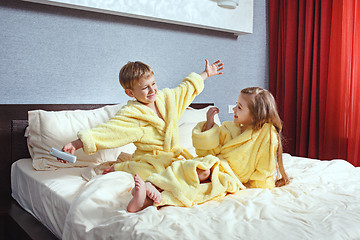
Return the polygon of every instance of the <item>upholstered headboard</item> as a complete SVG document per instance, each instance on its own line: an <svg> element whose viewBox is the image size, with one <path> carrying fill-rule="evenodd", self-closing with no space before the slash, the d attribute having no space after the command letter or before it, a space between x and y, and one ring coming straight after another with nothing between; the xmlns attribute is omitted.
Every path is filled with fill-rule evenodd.
<svg viewBox="0 0 360 240"><path fill-rule="evenodd" d="M12 120L11 123L11 162L13 162L21 158L26 158L30 157L27 146L26 139L24 136L26 127L28 126L28 120Z"/></svg>

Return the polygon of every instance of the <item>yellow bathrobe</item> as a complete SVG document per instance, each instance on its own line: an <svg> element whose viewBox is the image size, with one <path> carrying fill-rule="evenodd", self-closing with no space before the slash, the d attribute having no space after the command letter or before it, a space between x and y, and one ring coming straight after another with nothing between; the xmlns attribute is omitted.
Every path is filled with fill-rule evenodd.
<svg viewBox="0 0 360 240"><path fill-rule="evenodd" d="M241 133L241 129L232 122L224 122L221 127L215 125L207 131L200 132L205 122L200 122L193 130L193 144L199 157L192 160L180 161L174 163L162 173L149 176L148 180L161 189L163 189L162 196L162 200L159 206L166 205L186 206L187 207L224 196L227 193L232 193L244 188L244 184L250 187L263 188L273 188L275 185L273 176L276 168L276 153L278 146L277 132L272 124L265 124L260 130L256 131L249 129ZM197 177L196 168L203 169L211 169L212 173L210 183L204 183L200 184Z"/></svg>
<svg viewBox="0 0 360 240"><path fill-rule="evenodd" d="M156 105L164 120L160 119L153 110L137 101L130 101L110 120L90 130L83 130L78 133L78 137L82 140L85 153L90 154L97 152L99 150L120 147L129 143L133 143L137 148L130 161L115 164L115 171L125 171L134 174L138 173L141 178L145 179L151 174L155 172L161 172L174 161L179 160L181 156L188 158L193 157L187 151L179 147L178 142L178 121L184 111L198 94L204 89L204 81L201 76L195 73L191 73L184 79L180 85L173 89L164 89L157 92ZM110 162L117 159L109 159Z"/></svg>

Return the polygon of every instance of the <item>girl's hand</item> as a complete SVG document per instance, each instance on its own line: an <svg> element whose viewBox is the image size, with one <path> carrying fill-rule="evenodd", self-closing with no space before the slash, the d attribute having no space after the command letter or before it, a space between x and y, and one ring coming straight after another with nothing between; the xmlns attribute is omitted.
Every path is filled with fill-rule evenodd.
<svg viewBox="0 0 360 240"><path fill-rule="evenodd" d="M203 78L204 80L209 77L216 75L220 75L224 73L220 71L224 69L223 64L220 60L219 60L215 62L211 65L209 65L209 61L206 59L205 58L206 63L204 72L201 74L200 74Z"/></svg>
<svg viewBox="0 0 360 240"><path fill-rule="evenodd" d="M219 109L216 107L212 107L208 110L207 115L207 120L202 129L202 132L206 131L212 128L214 124L214 119L215 115L219 113Z"/></svg>

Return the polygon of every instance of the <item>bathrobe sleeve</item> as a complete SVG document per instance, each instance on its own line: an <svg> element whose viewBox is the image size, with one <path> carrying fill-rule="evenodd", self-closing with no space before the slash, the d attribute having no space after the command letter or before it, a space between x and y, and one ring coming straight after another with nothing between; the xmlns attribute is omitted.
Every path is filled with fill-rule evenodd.
<svg viewBox="0 0 360 240"><path fill-rule="evenodd" d="M271 188L275 187L275 182L273 176L276 166L276 153L278 146L278 142L277 133L274 127L270 124L266 124L263 128L260 137L262 139L261 144L257 152L257 162L255 170L250 177L249 184L250 182L250 187L255 188Z"/></svg>
<svg viewBox="0 0 360 240"><path fill-rule="evenodd" d="M171 88L172 93L175 97L175 106L176 104L178 110L177 114L178 116L176 117L180 118L187 107L191 104L195 97L201 93L203 91L204 87L204 81L200 75L196 73L192 72L183 80L181 84L179 84L176 88L172 89Z"/></svg>
<svg viewBox="0 0 360 240"><path fill-rule="evenodd" d="M142 123L135 119L123 116L120 110L113 118L106 122L92 129L79 131L78 134L79 139L83 142L83 146L84 152L88 154L92 154L98 151L98 150L114 148L123 146L129 143L135 142L142 138L143 134L143 131L140 125Z"/></svg>
<svg viewBox="0 0 360 240"><path fill-rule="evenodd" d="M215 123L213 127L207 131L201 132L203 126L206 122L205 121L197 124L194 128L192 132L192 137L193 145L196 150L197 156L205 156L210 154L215 156L219 154L223 145L231 139L231 135L230 130L223 125L220 127Z"/></svg>

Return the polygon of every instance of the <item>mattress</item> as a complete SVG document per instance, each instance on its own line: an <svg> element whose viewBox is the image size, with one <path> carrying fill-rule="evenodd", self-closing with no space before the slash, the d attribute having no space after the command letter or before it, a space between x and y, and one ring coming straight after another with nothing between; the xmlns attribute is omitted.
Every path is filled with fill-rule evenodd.
<svg viewBox="0 0 360 240"><path fill-rule="evenodd" d="M61 238L66 216L73 200L83 186L84 186L86 182L81 176L82 168L73 168L59 169L55 171L36 171L32 165L32 159L20 159L12 164L11 171L11 180L12 196L24 209L30 213L49 229L53 234L59 238Z"/></svg>
<svg viewBox="0 0 360 240"><path fill-rule="evenodd" d="M65 240L82 239L216 239L353 239L360 239L360 229L358 225L360 221L360 168L356 168L344 160L323 161L292 156L284 154L284 165L288 175L292 178L290 184L280 188L268 189L246 189L217 201L211 201L191 208L165 207L157 209L153 205L137 213L127 213L126 206L131 197L130 190L133 185L133 178L129 173L115 172L95 177L86 183L81 176L81 168L64 169L48 172L32 170L31 159L21 159L12 165L12 186L13 196L25 209L31 213L45 225L57 236Z"/></svg>

